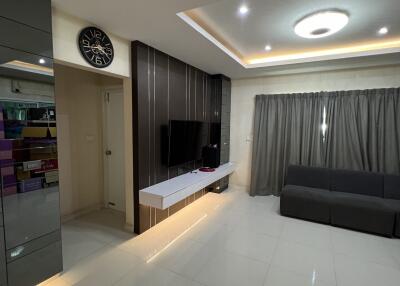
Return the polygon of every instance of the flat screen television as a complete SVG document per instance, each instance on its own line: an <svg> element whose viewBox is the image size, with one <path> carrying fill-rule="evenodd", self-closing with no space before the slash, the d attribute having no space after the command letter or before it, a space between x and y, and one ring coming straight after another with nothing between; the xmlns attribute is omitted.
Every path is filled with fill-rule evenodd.
<svg viewBox="0 0 400 286"><path fill-rule="evenodd" d="M204 122L198 121L176 120L170 120L168 128L168 147L166 164L169 166L174 166L193 161L201 160L202 148L203 146L207 145L208 139L208 124Z"/></svg>

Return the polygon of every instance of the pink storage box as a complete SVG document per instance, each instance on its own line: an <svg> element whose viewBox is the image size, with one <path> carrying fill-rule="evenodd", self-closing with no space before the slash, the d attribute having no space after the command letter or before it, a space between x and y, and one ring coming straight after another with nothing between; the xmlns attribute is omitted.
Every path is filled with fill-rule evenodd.
<svg viewBox="0 0 400 286"><path fill-rule="evenodd" d="M2 190L3 196L9 196L17 193L17 186L10 186L8 187L7 187Z"/></svg>
<svg viewBox="0 0 400 286"><path fill-rule="evenodd" d="M13 156L12 150L0 150L0 160L7 160L12 159L12 154Z"/></svg>
<svg viewBox="0 0 400 286"><path fill-rule="evenodd" d="M8 167L2 167L0 171L1 175L3 176L14 175L14 167L12 166Z"/></svg>
<svg viewBox="0 0 400 286"><path fill-rule="evenodd" d="M14 160L0 160L0 175L3 176L7 176L16 174L14 172Z"/></svg>

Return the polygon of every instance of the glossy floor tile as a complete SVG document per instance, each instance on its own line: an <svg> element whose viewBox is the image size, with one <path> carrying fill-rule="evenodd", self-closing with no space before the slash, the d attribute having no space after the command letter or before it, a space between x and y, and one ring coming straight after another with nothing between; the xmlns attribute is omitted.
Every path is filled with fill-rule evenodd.
<svg viewBox="0 0 400 286"><path fill-rule="evenodd" d="M225 286L259 285L263 285L267 270L267 264L233 253L222 250L215 252L213 256L199 271L193 279L205 285L214 286Z"/></svg>
<svg viewBox="0 0 400 286"><path fill-rule="evenodd" d="M237 285L260 286L339 286L400 285L400 240L381 237L310 222L279 216L279 197L251 197L241 188L231 187L221 194L208 194L139 236L135 236L123 230L123 216L109 211L96 212L63 225L64 273L48 282L49 286L96 285L193 286L233 286Z"/></svg>

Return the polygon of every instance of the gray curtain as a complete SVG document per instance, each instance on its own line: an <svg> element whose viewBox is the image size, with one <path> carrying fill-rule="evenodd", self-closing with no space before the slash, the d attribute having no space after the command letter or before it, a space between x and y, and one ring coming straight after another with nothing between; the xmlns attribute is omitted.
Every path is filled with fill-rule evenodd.
<svg viewBox="0 0 400 286"><path fill-rule="evenodd" d="M303 94L269 95L257 95L255 103L254 133L250 195L279 195L281 190L288 165L293 164L372 171L399 174L400 170L400 88L356 91L326 92ZM325 107L327 130L324 137L322 132L323 113Z"/></svg>
<svg viewBox="0 0 400 286"><path fill-rule="evenodd" d="M386 89L360 90L353 91L331 92L327 98L327 134L326 159L325 166L331 168L337 168L369 171L398 174L400 173L400 89L393 89Z"/></svg>
<svg viewBox="0 0 400 286"><path fill-rule="evenodd" d="M288 164L294 164L321 166L323 163L323 143L320 130L321 126L323 108L325 99L317 93L311 93L309 94L271 95L257 95L255 108L254 131L250 195L278 195L283 185L283 180Z"/></svg>

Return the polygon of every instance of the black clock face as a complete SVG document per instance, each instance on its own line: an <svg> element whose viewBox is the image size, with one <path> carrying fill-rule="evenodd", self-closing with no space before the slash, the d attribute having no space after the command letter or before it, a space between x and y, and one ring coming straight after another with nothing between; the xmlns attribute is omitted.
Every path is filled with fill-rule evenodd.
<svg viewBox="0 0 400 286"><path fill-rule="evenodd" d="M111 42L108 36L101 30L95 27L87 27L82 30L79 35L78 44L82 55L88 63L95 67L99 68L103 68L109 66L113 60L114 54L114 50Z"/></svg>

